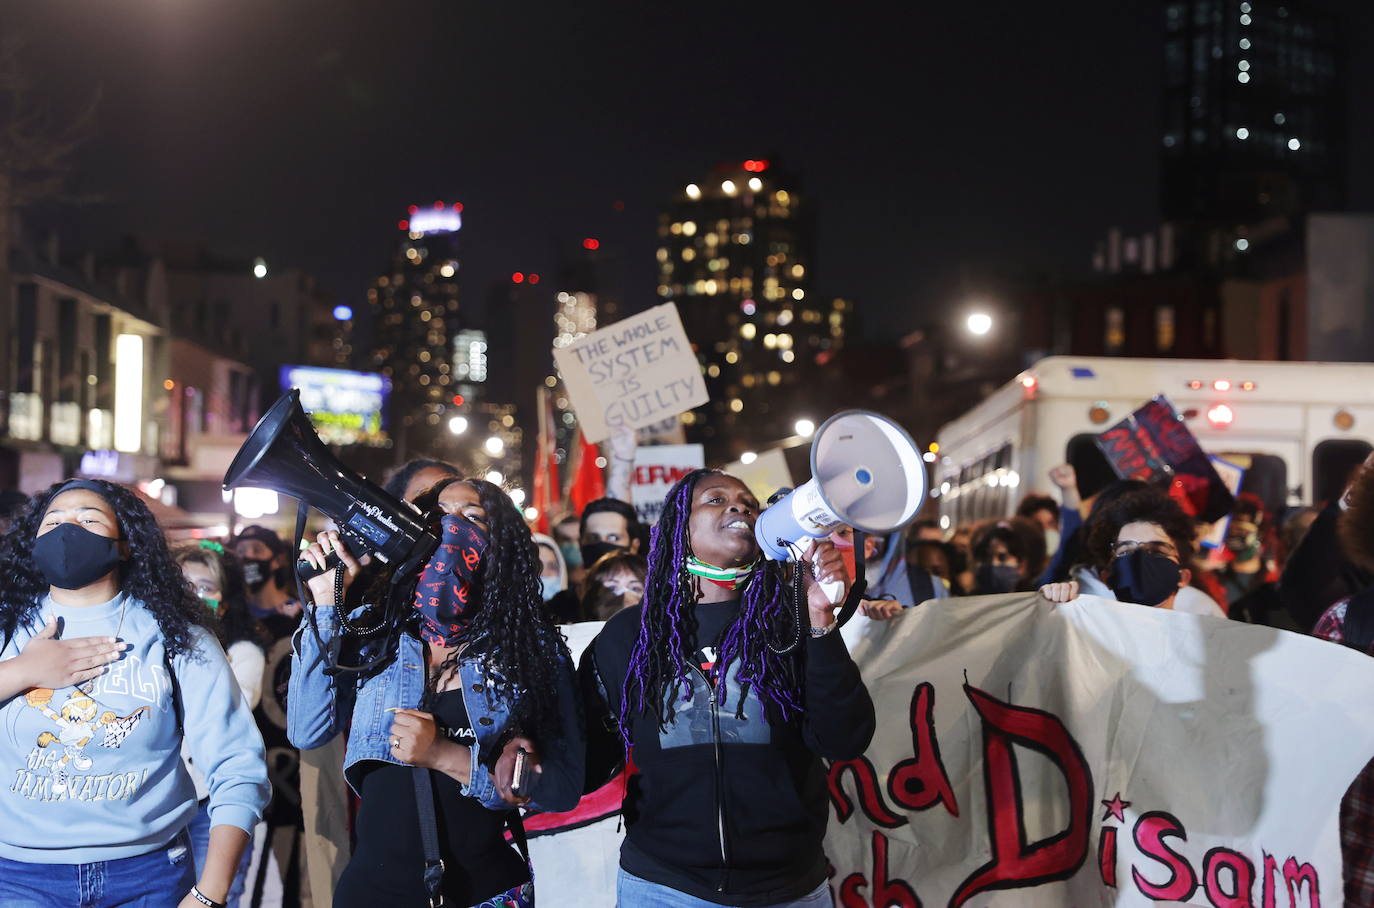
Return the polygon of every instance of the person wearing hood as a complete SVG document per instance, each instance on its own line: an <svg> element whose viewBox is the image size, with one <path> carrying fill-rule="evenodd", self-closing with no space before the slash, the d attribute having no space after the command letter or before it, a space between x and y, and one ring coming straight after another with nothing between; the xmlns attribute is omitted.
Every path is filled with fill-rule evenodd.
<svg viewBox="0 0 1374 908"><path fill-rule="evenodd" d="M896 616L903 609L913 607L931 599L946 598L949 594L945 586L931 575L909 564L905 556L905 544L902 530L896 530L884 535L863 534L865 578L867 586L861 607L865 615L876 620L886 620ZM853 572L854 529L844 526L829 537L846 559L847 567Z"/></svg>
<svg viewBox="0 0 1374 908"><path fill-rule="evenodd" d="M544 602L548 602L558 593L568 588L568 569L559 546L551 536L534 532L532 537L538 547L541 566L541 594Z"/></svg>

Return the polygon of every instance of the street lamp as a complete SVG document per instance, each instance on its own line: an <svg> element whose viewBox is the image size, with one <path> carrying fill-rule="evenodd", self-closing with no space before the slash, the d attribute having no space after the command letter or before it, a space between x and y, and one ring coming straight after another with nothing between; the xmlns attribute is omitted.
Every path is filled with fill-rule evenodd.
<svg viewBox="0 0 1374 908"><path fill-rule="evenodd" d="M977 336L983 336L988 334L991 330L993 326L993 320L991 316L983 312L976 312L969 315L966 322L966 325L969 332Z"/></svg>
<svg viewBox="0 0 1374 908"><path fill-rule="evenodd" d="M504 441L498 436L490 436L485 443L485 448L488 453L493 456L500 456L504 450Z"/></svg>
<svg viewBox="0 0 1374 908"><path fill-rule="evenodd" d="M459 415L451 418L448 423L448 427L450 432L455 435L462 435L468 428L468 421L466 417Z"/></svg>
<svg viewBox="0 0 1374 908"><path fill-rule="evenodd" d="M796 434L804 438L810 437L814 434L816 426L812 420L803 418L796 421L794 428Z"/></svg>

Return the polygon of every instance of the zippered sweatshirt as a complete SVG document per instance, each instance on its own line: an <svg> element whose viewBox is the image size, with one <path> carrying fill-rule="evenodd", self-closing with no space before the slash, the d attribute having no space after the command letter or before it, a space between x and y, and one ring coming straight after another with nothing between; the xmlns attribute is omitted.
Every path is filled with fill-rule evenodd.
<svg viewBox="0 0 1374 908"><path fill-rule="evenodd" d="M144 854L164 846L183 829L197 811L196 789L184 765L162 637L154 615L138 601L122 594L110 602L92 607L65 607L45 598L39 613L62 621L62 639L116 635L133 646L103 674L77 688L33 688L0 704L0 857L32 863L69 864L99 862ZM179 687L185 739L193 759L208 780L210 823L234 825L251 834L270 794L262 740L221 647L208 630L194 630L195 649L171 660ZM41 628L46 618L19 630L0 654L0 659L14 658Z"/></svg>
<svg viewBox="0 0 1374 908"><path fill-rule="evenodd" d="M732 665L718 691L711 688L704 671L692 671L692 701L677 700L674 721L661 733L653 716L641 716L633 722L633 769L628 778L623 808L626 832L620 866L634 875L717 904L737 906L769 905L794 900L817 888L827 878L823 842L829 811L825 771L820 759L854 759L866 750L875 729L874 707L858 671L837 632L805 641L805 714L799 721L768 723L760 700L750 693L742 719L736 716L740 685ZM629 658L641 624L639 606L616 613L583 655L580 673L588 720L588 789L604 784L623 760L624 750L615 724ZM712 663L713 645L739 614L739 601L696 605L697 637L708 649L698 653L697 665Z"/></svg>

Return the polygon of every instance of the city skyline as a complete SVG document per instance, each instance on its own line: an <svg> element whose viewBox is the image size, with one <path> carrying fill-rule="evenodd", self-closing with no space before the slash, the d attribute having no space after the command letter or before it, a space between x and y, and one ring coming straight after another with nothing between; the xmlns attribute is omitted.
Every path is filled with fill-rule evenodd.
<svg viewBox="0 0 1374 908"><path fill-rule="evenodd" d="M480 294L493 278L516 270L553 271L558 243L590 235L623 252L629 310L654 302L654 226L664 199L714 163L775 155L799 172L821 220L815 276L818 294L852 298L869 314L868 331L902 330L964 298L970 273L1088 271L1092 240L1113 223L1134 230L1158 218L1163 8L1151 2L1126 11L1082 4L1055 10L921 11L878 31L855 19L831 30L766 7L731 13L729 32L744 38L770 36L757 56L743 39L721 55L707 50L719 26L662 11L556 10L518 25L500 11L421 6L409 24L369 9L327 17L322 6L158 10L135 4L118 17L78 16L70 9L26 9L40 48L59 38L85 65L54 75L56 91L74 96L94 82L104 86L99 131L84 153L73 188L102 199L81 211L90 238L107 242L124 232L183 237L319 272L327 287L358 309L399 205L430 197L463 200L468 216L465 292ZM1352 107L1350 159L1373 146L1369 115ZM1356 169L1349 180L1354 207L1373 207L1374 176ZM1368 34L1371 14L1354 4L1334 3L1349 19L1352 43ZM1371 64L1355 60L1352 85Z"/></svg>

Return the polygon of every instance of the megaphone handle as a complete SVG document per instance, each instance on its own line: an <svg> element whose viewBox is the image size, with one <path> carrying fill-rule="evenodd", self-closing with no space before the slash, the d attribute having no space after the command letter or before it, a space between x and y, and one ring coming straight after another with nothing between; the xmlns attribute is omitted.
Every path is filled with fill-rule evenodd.
<svg viewBox="0 0 1374 908"><path fill-rule="evenodd" d="M317 569L310 561L303 559L296 561L296 573L304 582L331 570L340 564L340 560L336 552L330 552L326 558L324 569Z"/></svg>

